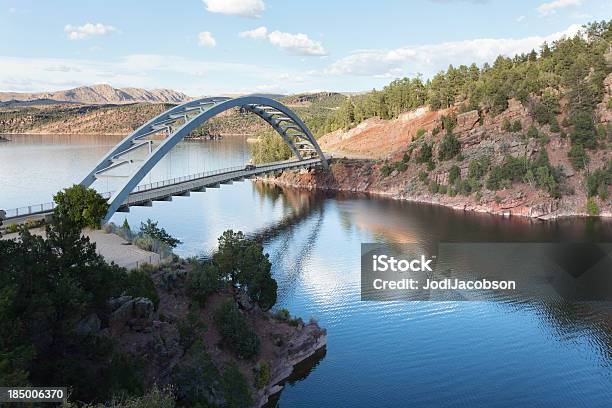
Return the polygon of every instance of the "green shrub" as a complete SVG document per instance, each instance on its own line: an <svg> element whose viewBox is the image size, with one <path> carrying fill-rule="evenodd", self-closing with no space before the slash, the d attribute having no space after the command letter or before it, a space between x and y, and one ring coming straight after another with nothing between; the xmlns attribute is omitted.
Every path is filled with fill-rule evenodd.
<svg viewBox="0 0 612 408"><path fill-rule="evenodd" d="M435 161L431 160L427 162L427 170L429 171L433 171L436 167Z"/></svg>
<svg viewBox="0 0 612 408"><path fill-rule="evenodd" d="M456 181L454 180L460 179L460 168L456 165L454 165L450 168L448 178L450 184L452 184Z"/></svg>
<svg viewBox="0 0 612 408"><path fill-rule="evenodd" d="M427 183L428 177L428 173L424 171L420 171L418 176L420 181L425 184Z"/></svg>
<svg viewBox="0 0 612 408"><path fill-rule="evenodd" d="M463 195L468 196L472 191L472 187L471 183L467 180L461 180L459 186L459 192Z"/></svg>
<svg viewBox="0 0 612 408"><path fill-rule="evenodd" d="M429 191L433 194L439 193L438 192L440 186L436 181L432 180L431 180L429 184Z"/></svg>
<svg viewBox="0 0 612 408"><path fill-rule="evenodd" d="M79 185L74 185L55 194L53 198L56 205L54 209L54 217L60 220L68 220L81 228L100 228L100 222L106 214L108 209L108 202L96 190Z"/></svg>
<svg viewBox="0 0 612 408"><path fill-rule="evenodd" d="M391 165L389 165L385 160L385 163L381 166L380 170L381 174L383 177L387 177L392 173L393 169Z"/></svg>
<svg viewBox="0 0 612 408"><path fill-rule="evenodd" d="M502 122L501 127L502 131L509 132L511 131L512 126L510 121L506 118L504 118Z"/></svg>
<svg viewBox="0 0 612 408"><path fill-rule="evenodd" d="M595 148L597 145L596 131L593 120L592 113L583 111L574 114L571 120L574 127L573 131L570 134L570 138L573 144L579 144L587 148Z"/></svg>
<svg viewBox="0 0 612 408"><path fill-rule="evenodd" d="M246 408L251 407L253 403L248 384L246 379L235 364L231 363L224 371L221 380L221 387L226 400L225 407L230 408Z"/></svg>
<svg viewBox="0 0 612 408"><path fill-rule="evenodd" d="M513 122L510 128L510 131L513 132L520 132L522 129L522 125L520 121L518 120L517 120Z"/></svg>
<svg viewBox="0 0 612 408"><path fill-rule="evenodd" d="M469 164L468 171L468 177L476 180L480 180L486 174L489 169L490 163L490 157L486 155L477 159L471 160Z"/></svg>
<svg viewBox="0 0 612 408"><path fill-rule="evenodd" d="M403 161L399 161L395 163L395 168L398 172L402 172L406 171L407 167L407 164Z"/></svg>
<svg viewBox="0 0 612 408"><path fill-rule="evenodd" d="M214 315L214 321L225 343L233 351L241 358L249 359L257 355L260 349L260 339L256 334L249 326L247 320L240 311L233 300L228 300L220 305Z"/></svg>
<svg viewBox="0 0 612 408"><path fill-rule="evenodd" d="M174 369L172 375L172 383L177 385L177 396L182 406L203 407L209 407L214 406L213 401L216 396L218 399L219 384L221 377L209 354L206 351L204 344L201 339L199 339L186 349L185 356L181 361Z"/></svg>
<svg viewBox="0 0 612 408"><path fill-rule="evenodd" d="M502 166L495 166L492 167L486 182L487 189L494 191L500 190L502 186L503 176Z"/></svg>
<svg viewBox="0 0 612 408"><path fill-rule="evenodd" d="M532 125L528 128L527 134L528 135L526 135L528 139L535 138L535 139L539 138L539 133L536 127Z"/></svg>
<svg viewBox="0 0 612 408"><path fill-rule="evenodd" d="M559 124L555 117L553 118L550 123L550 131L554 133L559 133L561 130L559 126Z"/></svg>
<svg viewBox="0 0 612 408"><path fill-rule="evenodd" d="M456 156L460 151L461 145L458 139L451 133L447 133L443 138L440 144L438 155L439 160L448 160Z"/></svg>
<svg viewBox="0 0 612 408"><path fill-rule="evenodd" d="M583 146L578 144L574 144L568 152L568 158L573 168L577 170L584 169L589 162L589 158Z"/></svg>
<svg viewBox="0 0 612 408"><path fill-rule="evenodd" d="M564 117L562 120L561 125L562 127L566 128L572 125L568 117Z"/></svg>
<svg viewBox="0 0 612 408"><path fill-rule="evenodd" d="M599 169L591 173L586 175L586 183L587 197L593 197L599 193L602 187L606 187L612 183L612 176L610 173L610 165L607 170L603 169Z"/></svg>
<svg viewBox="0 0 612 408"><path fill-rule="evenodd" d="M218 291L222 287L222 283L221 275L217 267L213 263L209 263L202 265L194 265L187 277L187 288L190 295L193 299L203 306L210 295Z"/></svg>
<svg viewBox="0 0 612 408"><path fill-rule="evenodd" d="M598 206L593 197L592 197L587 200L586 209L587 213L591 216L597 216L600 214L600 210Z"/></svg>
<svg viewBox="0 0 612 408"><path fill-rule="evenodd" d="M277 320L285 322L289 321L291 318L290 312L287 309L283 308L278 310L274 313L274 316Z"/></svg>
<svg viewBox="0 0 612 408"><path fill-rule="evenodd" d="M424 136L426 134L426 130L422 128L419 128L416 132L415 136L415 140L417 140Z"/></svg>
<svg viewBox="0 0 612 408"><path fill-rule="evenodd" d="M153 303L156 310L159 305L160 299L154 283L146 267L145 266L132 270L126 275L126 294L135 297L144 297L150 299Z"/></svg>
<svg viewBox="0 0 612 408"><path fill-rule="evenodd" d="M447 194L448 188L446 185L440 185L438 189L438 193L443 194Z"/></svg>
<svg viewBox="0 0 612 408"><path fill-rule="evenodd" d="M144 235L149 236L156 240L160 241L166 244L171 248L174 248L178 245L182 243L180 240L175 238L168 234L164 228L158 228L158 222L154 222L150 219L147 219L146 223L141 223L140 229L140 233Z"/></svg>
<svg viewBox="0 0 612 408"><path fill-rule="evenodd" d="M432 145L430 144L424 143L421 147L421 148L417 157L417 163L421 164L422 163L426 163L430 161L432 157Z"/></svg>
<svg viewBox="0 0 612 408"><path fill-rule="evenodd" d="M267 385L270 379L270 365L266 361L259 363L257 367L256 366L255 386L257 389L261 389Z"/></svg>

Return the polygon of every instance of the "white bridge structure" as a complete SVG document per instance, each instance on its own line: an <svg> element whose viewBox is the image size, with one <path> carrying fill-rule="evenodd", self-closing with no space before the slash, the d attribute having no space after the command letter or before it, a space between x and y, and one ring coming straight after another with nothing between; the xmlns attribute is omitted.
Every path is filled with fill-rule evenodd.
<svg viewBox="0 0 612 408"><path fill-rule="evenodd" d="M286 106L273 99L257 96L246 96L237 98L213 97L195 100L173 107L147 122L112 148L79 184L89 188L95 181L108 176L110 171L123 167L130 169L131 173L126 180L116 191L102 194L108 199L109 209L102 222L107 222L116 211L129 211L129 206L150 206L153 201L168 201L173 196L188 195L193 191L205 191L205 189L264 174L276 173L284 170L322 166L327 170L330 157L324 154L312 134L300 118ZM164 156L176 145L198 127L211 118L225 111L237 107L244 111L255 114L270 124L289 146L295 157L295 159L256 166L248 164L244 166L228 168L185 176L144 185L140 184L143 179ZM35 217L41 217L53 211L53 202L6 210L5 220L13 223ZM145 158L141 160L133 160L129 154L135 152L144 153Z"/></svg>

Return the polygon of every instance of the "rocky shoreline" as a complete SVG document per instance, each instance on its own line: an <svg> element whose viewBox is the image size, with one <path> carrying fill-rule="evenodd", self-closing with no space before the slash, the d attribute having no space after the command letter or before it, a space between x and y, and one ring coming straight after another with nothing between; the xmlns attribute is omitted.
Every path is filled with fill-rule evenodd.
<svg viewBox="0 0 612 408"><path fill-rule="evenodd" d="M272 185L302 189L358 193L418 203L444 206L455 210L485 213L505 217L517 216L542 220L550 220L568 217L586 217L590 215L585 210L586 198L574 196L556 199L543 194L534 195L519 189L509 189L495 193L485 193L479 201L473 196L458 196L452 197L442 194L433 194L413 187L413 183L402 178L394 178L395 174L383 180L375 176L378 171L379 164L372 160L349 160L343 159L333 161L329 174L319 169L312 170L288 171L275 176L261 177L256 180ZM601 205L600 217L612 217L611 205Z"/></svg>
<svg viewBox="0 0 612 408"><path fill-rule="evenodd" d="M94 315L88 316L77 324L77 330L82 334L105 337L113 340L122 352L140 361L146 361L143 381L147 386L171 384L175 374L181 367L201 364L191 356L191 347L185 344L185 325L189 320L193 323L191 338L201 340L206 352L216 367L223 367L235 363L250 384L253 407L259 408L266 405L272 397L282 391L285 382L293 373L295 367L326 347L327 341L326 330L321 328L314 319L305 324L301 318L291 318L288 313L280 314L262 310L257 306L226 289L210 296L204 305L195 309L184 285L190 268L188 261L175 257L164 264L144 267L152 277L159 295L157 309L150 298L125 296L109 300L110 315L106 320ZM240 311L261 340L261 351L255 360L237 358L226 348L214 322L214 310L232 297L236 299ZM267 365L268 374L264 384L257 385L257 375L261 365ZM209 398L212 402L221 398L212 387Z"/></svg>

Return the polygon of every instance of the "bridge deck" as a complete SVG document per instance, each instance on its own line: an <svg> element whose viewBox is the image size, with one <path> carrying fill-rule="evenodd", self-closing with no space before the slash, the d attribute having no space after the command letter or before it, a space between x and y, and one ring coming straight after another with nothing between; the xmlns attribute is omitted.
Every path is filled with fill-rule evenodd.
<svg viewBox="0 0 612 408"><path fill-rule="evenodd" d="M153 201L159 201L175 196L184 195L192 191L201 191L207 187L214 187L233 181L251 178L258 175L290 169L306 168L321 164L320 157L310 159L285 161L265 164L248 169L244 166L236 167L181 177L138 186L134 191L130 193L127 199L120 207L120 211L126 211L129 206L149 205ZM54 203L47 203L14 209L6 210L5 225L22 223L31 219L40 219L53 212ZM112 193L102 193L108 199Z"/></svg>

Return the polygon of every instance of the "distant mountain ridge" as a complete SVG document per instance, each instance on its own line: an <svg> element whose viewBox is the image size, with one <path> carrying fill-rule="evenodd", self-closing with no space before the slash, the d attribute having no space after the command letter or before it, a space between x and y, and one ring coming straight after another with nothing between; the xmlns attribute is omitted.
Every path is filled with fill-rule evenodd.
<svg viewBox="0 0 612 408"><path fill-rule="evenodd" d="M139 102L162 103L180 103L188 101L193 98L180 92L168 89L159 89L149 90L131 87L125 88L115 88L107 84L97 84L99 85L84 86L71 89L52 92L29 93L7 92L0 92L0 101L21 101L52 100L62 102L69 102L87 104L121 104Z"/></svg>

